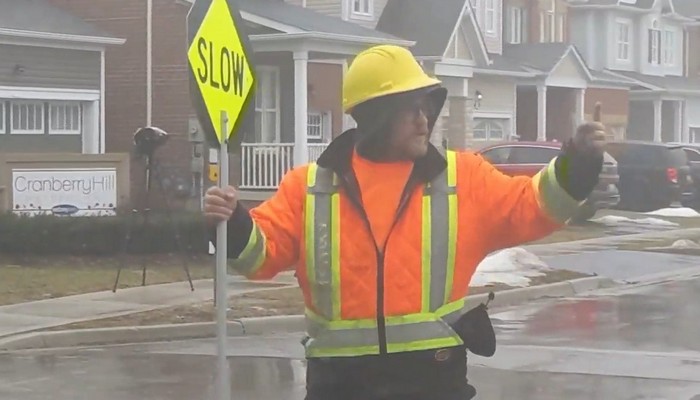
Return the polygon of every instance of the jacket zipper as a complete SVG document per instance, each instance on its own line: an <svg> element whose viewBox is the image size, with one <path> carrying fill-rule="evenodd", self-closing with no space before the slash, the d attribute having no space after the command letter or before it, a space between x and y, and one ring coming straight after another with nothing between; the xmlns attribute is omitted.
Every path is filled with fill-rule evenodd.
<svg viewBox="0 0 700 400"><path fill-rule="evenodd" d="M369 219L358 195L359 190L349 191L351 201L360 212L363 220L368 231L372 237L376 253L377 271L377 279L376 283L377 287L376 316L380 356L388 354L387 345L384 299L385 252L390 238L394 228L400 218L408 203L410 191L415 186L412 175L404 188L396 214L391 226L383 247L381 250L374 239ZM346 178L349 187L358 188L356 181L354 186L350 185Z"/></svg>

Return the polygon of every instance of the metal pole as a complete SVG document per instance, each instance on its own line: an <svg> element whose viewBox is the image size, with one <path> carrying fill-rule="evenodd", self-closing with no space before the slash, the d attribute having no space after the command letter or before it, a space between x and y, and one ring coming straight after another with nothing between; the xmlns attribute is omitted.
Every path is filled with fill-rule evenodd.
<svg viewBox="0 0 700 400"><path fill-rule="evenodd" d="M229 365L227 359L227 310L228 306L227 279L227 222L221 222L217 227L216 264L215 294L216 304L217 350L217 373L216 388L217 400L231 400ZM226 111L221 111L221 132L226 138L221 142L219 158L220 172L220 183L222 188L226 188L229 184L228 147L228 117Z"/></svg>

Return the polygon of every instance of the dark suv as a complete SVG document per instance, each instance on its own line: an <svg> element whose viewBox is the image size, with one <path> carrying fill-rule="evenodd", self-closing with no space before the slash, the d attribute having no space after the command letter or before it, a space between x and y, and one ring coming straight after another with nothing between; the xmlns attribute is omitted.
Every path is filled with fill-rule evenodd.
<svg viewBox="0 0 700 400"><path fill-rule="evenodd" d="M612 142L607 144L606 150L617 160L620 179L618 186L620 191L620 208L635 211L650 211L667 207L678 202L685 204L693 199L693 188L688 159L684 150L680 145L653 142L631 141L624 142Z"/></svg>

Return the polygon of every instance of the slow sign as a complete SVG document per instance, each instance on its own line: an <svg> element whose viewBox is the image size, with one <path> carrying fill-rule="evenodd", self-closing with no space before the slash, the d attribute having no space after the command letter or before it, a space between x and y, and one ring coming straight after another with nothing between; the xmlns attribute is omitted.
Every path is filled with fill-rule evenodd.
<svg viewBox="0 0 700 400"><path fill-rule="evenodd" d="M235 131L241 116L252 94L255 83L255 76L247 44L247 37L237 28L238 12L233 0L198 0L194 4L188 17L188 22L190 33L190 43L188 54L192 85L196 99L195 104L200 120L210 140L220 143L230 138ZM226 113L228 118L227 131L223 133L220 116L222 111ZM211 131L216 137L211 137Z"/></svg>

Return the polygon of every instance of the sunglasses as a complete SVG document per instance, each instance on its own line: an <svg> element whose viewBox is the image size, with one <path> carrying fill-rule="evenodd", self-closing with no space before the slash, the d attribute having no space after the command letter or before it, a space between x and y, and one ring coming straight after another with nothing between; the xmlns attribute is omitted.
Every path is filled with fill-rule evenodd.
<svg viewBox="0 0 700 400"><path fill-rule="evenodd" d="M412 117L414 120L420 118L422 114L428 118L435 115L436 111L436 108L434 104L431 100L429 96L422 96L419 98L414 98L399 104L398 111L401 113Z"/></svg>

